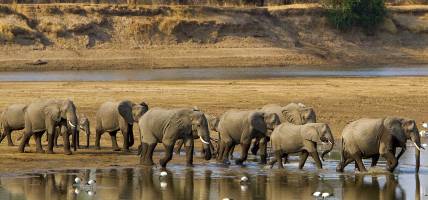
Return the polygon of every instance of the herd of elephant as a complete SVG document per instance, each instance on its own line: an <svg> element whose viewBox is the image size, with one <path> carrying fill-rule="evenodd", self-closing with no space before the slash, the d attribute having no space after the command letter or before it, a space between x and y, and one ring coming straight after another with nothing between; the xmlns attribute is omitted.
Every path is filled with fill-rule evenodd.
<svg viewBox="0 0 428 200"><path fill-rule="evenodd" d="M299 170L303 167L309 155L313 158L318 169L322 168L322 160L333 148L335 140L328 124L317 122L315 110L300 103L291 103L285 106L274 104L269 104L255 110L240 110L232 109L227 111L218 117L206 114L196 108L181 108L177 109L151 108L144 102L139 104L127 100L116 102L105 102L99 108L96 114L96 134L95 147L100 150L100 140L103 133L107 132L111 135L112 147L115 151L120 150L117 144L116 135L119 130L123 136L123 151L128 151L134 143L133 124L137 123L141 138L141 144L138 148L138 154L140 158L140 165L153 166L153 153L158 143L163 143L165 152L159 163L164 168L172 158L175 146L177 142L177 154L184 143L186 155L186 165L193 166L194 140L199 138L202 143L204 159L209 160L214 154L220 163L230 164L229 160L237 144L241 146L240 158L235 159L235 163L239 165L246 161L250 147L253 154L259 154L261 164L267 164L267 143L271 142L274 156L269 163L272 167L275 163L281 169L289 154L300 153ZM27 105L19 104L11 105L4 109L0 117L0 142L7 136L9 146L13 145L10 132L17 130L24 130L19 147L19 152L23 152L32 135L35 139L37 152L44 153L40 139L46 131L48 138L48 148L47 153L53 153L53 147L57 145L57 136L62 135L65 155L71 154L71 147L76 151L79 147L79 130L83 130L86 134L86 146L89 147L90 124L88 118L83 115L78 117L76 107L72 100L37 100ZM416 165L416 172L419 172L420 160L421 140L415 120L396 117L386 117L384 118L364 118L348 123L342 131L341 160L335 170L341 172L350 162L355 162L355 167L360 171L367 171L361 159L372 158L372 166L376 165L380 155L387 160L386 169L392 172L396 167L399 159L406 149L406 143L409 139L415 145ZM321 160L316 147L321 143L326 143L331 146L321 154ZM211 136L210 131L218 135L218 140ZM402 148L397 156L396 148ZM70 134L72 138L71 145L69 139Z"/></svg>

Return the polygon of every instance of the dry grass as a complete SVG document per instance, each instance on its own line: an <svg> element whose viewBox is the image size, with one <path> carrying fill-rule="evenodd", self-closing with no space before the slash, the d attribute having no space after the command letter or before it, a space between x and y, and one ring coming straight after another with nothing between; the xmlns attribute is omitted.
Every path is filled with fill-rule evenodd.
<svg viewBox="0 0 428 200"><path fill-rule="evenodd" d="M416 119L418 124L427 120L428 112L426 108L428 96L426 89L428 78L420 77L409 77L407 78L294 78L263 80L181 81L146 81L124 82L35 82L28 83L16 82L0 83L0 107L2 108L12 103L28 103L38 98L72 98L77 106L79 112L88 115L94 129L95 112L100 104L109 100L129 99L137 102L146 101L150 107L190 107L197 106L208 114L219 115L230 108L247 109L254 109L268 103L275 103L286 104L290 102L302 102L315 108L319 121L329 123L336 138L339 138L341 129L350 121L363 117L401 116ZM110 137L106 133L102 138L102 146L106 148L101 153L92 149L82 151L71 156L34 154L34 153L17 154L17 147L9 147L3 142L0 146L0 158L3 162L0 172L14 172L39 168L46 168L105 167L115 164L123 166L135 165L139 162L136 155L117 155L120 153L110 153ZM173 162L182 162L183 157L174 156ZM34 145L27 150L34 152ZM94 134L92 134L91 146L94 142ZM194 163L203 163L204 161L198 160ZM22 166L22 162L30 163ZM21 134L15 133L14 138ZM57 153L62 149L55 149ZM138 137L135 144L139 143ZM123 138L119 134L119 140ZM44 160L50 162L40 162Z"/></svg>

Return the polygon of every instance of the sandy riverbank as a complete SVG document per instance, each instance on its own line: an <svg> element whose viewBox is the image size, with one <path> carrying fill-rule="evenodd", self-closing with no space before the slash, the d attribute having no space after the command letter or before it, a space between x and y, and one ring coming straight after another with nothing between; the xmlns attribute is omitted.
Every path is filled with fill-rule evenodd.
<svg viewBox="0 0 428 200"><path fill-rule="evenodd" d="M336 138L339 138L341 129L350 121L363 117L401 116L414 118L420 124L423 120L427 120L428 112L426 108L428 96L426 89L428 78L422 77L398 77L396 78L293 78L258 80L164 81L103 82L4 82L0 84L0 109L11 103L28 103L37 98L71 98L77 106L79 112L88 115L92 123L94 123L95 113L99 105L104 101L111 100L129 99L137 102L145 101L152 107L190 107L197 106L206 113L218 115L230 108L253 109L268 103L275 103L286 104L290 102L302 102L315 108L319 121L329 123ZM20 172L35 169L71 168L90 167L107 167L112 165L127 166L135 166L138 162L137 156L131 154L118 156L118 152L112 153L110 149L111 145L109 135L105 134L102 138L102 146L106 147L100 152L93 149L82 150L70 156L62 156L60 147L55 150L58 154L53 155L29 153L18 154L17 147L8 147L5 141L0 146L1 173ZM174 157L172 162L180 162L184 161L184 156ZM94 142L94 130L92 130L91 141L91 147ZM22 133L18 132L12 135L15 139ZM34 144L27 150L34 152ZM194 163L203 163L202 159L197 159ZM119 144L121 144L121 136L119 136ZM90 127L95 129L95 123ZM136 144L140 143L137 137Z"/></svg>

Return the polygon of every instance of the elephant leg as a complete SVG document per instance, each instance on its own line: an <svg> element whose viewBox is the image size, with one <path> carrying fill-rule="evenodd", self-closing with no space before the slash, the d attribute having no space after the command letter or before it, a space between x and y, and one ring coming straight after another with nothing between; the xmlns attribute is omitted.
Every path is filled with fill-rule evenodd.
<svg viewBox="0 0 428 200"><path fill-rule="evenodd" d="M378 153L377 155L373 156L372 159L371 167L375 167L376 166L380 156Z"/></svg>
<svg viewBox="0 0 428 200"><path fill-rule="evenodd" d="M148 157L148 155L147 157L148 153L148 149L149 145L146 143L142 143L141 145L140 160L140 164L143 165L150 166L154 164L147 161Z"/></svg>
<svg viewBox="0 0 428 200"><path fill-rule="evenodd" d="M234 158L233 153L234 153L235 145L234 145L232 146L231 146L229 150L227 155L230 159L231 160L235 159Z"/></svg>
<svg viewBox="0 0 428 200"><path fill-rule="evenodd" d="M45 153L45 152L42 147L42 143L41 143L43 132L39 133L41 132L35 134L36 146L36 152L39 153Z"/></svg>
<svg viewBox="0 0 428 200"><path fill-rule="evenodd" d="M266 137L262 138L261 138L258 143L260 147L259 149L260 153L260 162L258 163L262 164L266 164L267 162L267 148L268 138Z"/></svg>
<svg viewBox="0 0 428 200"><path fill-rule="evenodd" d="M184 140L182 139L180 139L176 141L176 147L174 151L177 155L179 155L182 147L184 143Z"/></svg>
<svg viewBox="0 0 428 200"><path fill-rule="evenodd" d="M96 130L95 146L95 148L99 150L100 148L101 150L100 143L101 136L104 132L104 131L98 128Z"/></svg>
<svg viewBox="0 0 428 200"><path fill-rule="evenodd" d="M300 154L299 167L299 169L302 169L309 155L310 154L306 151L302 151Z"/></svg>
<svg viewBox="0 0 428 200"><path fill-rule="evenodd" d="M116 137L117 133L117 131L111 131L113 132L109 132L109 133L111 137L112 147L113 151L120 151L120 148L118 146Z"/></svg>
<svg viewBox="0 0 428 200"><path fill-rule="evenodd" d="M251 143L251 142L247 143L241 143L241 157L237 159L236 158L235 164L240 165L242 165L245 160L247 159L248 155L248 151L250 147Z"/></svg>
<svg viewBox="0 0 428 200"><path fill-rule="evenodd" d="M312 158L313 158L315 162L318 169L322 169L322 163L319 157L319 155L317 151L312 152L310 153Z"/></svg>
<svg viewBox="0 0 428 200"><path fill-rule="evenodd" d="M225 164L230 164L230 162L228 158L230 153L231 149L233 149L234 145L232 142L227 142L223 145L225 145L224 149L224 153L223 154L222 159L221 161Z"/></svg>
<svg viewBox="0 0 428 200"><path fill-rule="evenodd" d="M340 161L336 168L336 171L339 172L343 172L345 167L349 164L354 161L352 158L348 158L344 161Z"/></svg>
<svg viewBox="0 0 428 200"><path fill-rule="evenodd" d="M361 156L357 155L355 155L353 156L355 161L357 164L358 168L360 172L365 172L367 171L362 161L362 160Z"/></svg>
<svg viewBox="0 0 428 200"><path fill-rule="evenodd" d="M21 139L21 142L18 149L20 153L23 153L25 149L25 147L28 143L29 145L29 141L33 133L29 130L25 129Z"/></svg>
<svg viewBox="0 0 428 200"><path fill-rule="evenodd" d="M162 168L165 168L167 164L172 158L173 151L174 145L172 144L173 145L168 145L164 144L165 152L165 153L164 157L159 160L159 162Z"/></svg>
<svg viewBox="0 0 428 200"><path fill-rule="evenodd" d="M285 154L285 153L281 156L284 158L284 162L282 163L288 163L288 154Z"/></svg>
<svg viewBox="0 0 428 200"><path fill-rule="evenodd" d="M387 165L386 169L391 172L393 172L397 165L398 165L398 161L394 154L392 152L388 152L383 155L383 156L387 161Z"/></svg>
<svg viewBox="0 0 428 200"><path fill-rule="evenodd" d="M61 133L61 128L58 129L60 130L57 130L56 134L55 132L54 141L54 146L57 147L58 147L58 138Z"/></svg>
<svg viewBox="0 0 428 200"><path fill-rule="evenodd" d="M276 162L278 163L278 168L280 169L284 168L282 161L282 158L283 154L282 150L276 150L274 153L274 157L270 163L271 167L271 169Z"/></svg>
<svg viewBox="0 0 428 200"><path fill-rule="evenodd" d="M256 138L253 143L252 147L251 148L251 152L253 155L257 155L257 153L259 149L260 139Z"/></svg>
<svg viewBox="0 0 428 200"><path fill-rule="evenodd" d="M4 131L4 135L8 136L7 137L8 142L8 146L14 146L12 139L11 134L12 131L7 129L5 130Z"/></svg>
<svg viewBox="0 0 428 200"><path fill-rule="evenodd" d="M186 154L186 165L190 167L191 166L193 166L193 157L194 149L194 145L188 145L190 146L185 146ZM193 141L192 142L193 144Z"/></svg>
<svg viewBox="0 0 428 200"><path fill-rule="evenodd" d="M69 136L67 129L67 127L63 126L62 125L60 130L63 138L64 154L67 155L71 155L72 153L70 149L70 145Z"/></svg>
<svg viewBox="0 0 428 200"><path fill-rule="evenodd" d="M225 150L225 146L224 142L220 142L217 153L217 160L218 162L222 162L223 158L223 155Z"/></svg>
<svg viewBox="0 0 428 200"><path fill-rule="evenodd" d="M141 148L142 148L142 152L144 160L142 164L146 166L150 166L154 165L153 158L153 153L155 150L157 143L150 144L144 143L143 144ZM147 148L147 151L144 151L145 148ZM148 147L145 147L146 146Z"/></svg>

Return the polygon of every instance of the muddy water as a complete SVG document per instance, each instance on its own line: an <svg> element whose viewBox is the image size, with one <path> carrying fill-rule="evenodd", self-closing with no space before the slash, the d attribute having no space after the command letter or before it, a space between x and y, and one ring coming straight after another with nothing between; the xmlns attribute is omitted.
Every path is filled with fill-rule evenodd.
<svg viewBox="0 0 428 200"><path fill-rule="evenodd" d="M137 167L133 168L91 169L82 169L55 171L43 171L25 174L0 176L0 199L5 200L29 199L33 200L74 199L87 199L110 200L123 199L127 200L142 199L221 199L225 198L238 199L316 199L312 194L317 191L332 194L327 199L345 199L349 200L372 199L428 199L428 157L426 153L421 154L422 167L418 176L414 172L414 148L409 146L408 151L404 154L399 166L393 174L384 171L385 161L380 161L378 167L370 173L354 173L352 164L347 167L345 173L335 173L335 166L337 165L338 151L332 152L324 163L324 170L317 170L312 160L308 160L303 171L297 169L298 157L291 157L284 170L274 169L250 161L243 167L232 165L228 167L212 162L206 165L196 164L192 169L179 164L168 165L166 177L159 176L162 170L156 167L150 168ZM73 180L79 176L84 184L89 180L96 180L95 186L76 185ZM248 177L249 181L244 184L239 181L244 176ZM365 166L370 166L368 160Z"/></svg>
<svg viewBox="0 0 428 200"><path fill-rule="evenodd" d="M114 80L118 81L131 80L180 80L203 79L241 79L264 78L293 77L374 77L397 76L428 76L428 66L419 66L417 67L367 67L363 68L329 67L276 67L254 68L231 68L179 69L163 69L119 70L103 70L89 71L85 70L77 71L53 71L31 72L0 72L0 81L109 81Z"/></svg>

